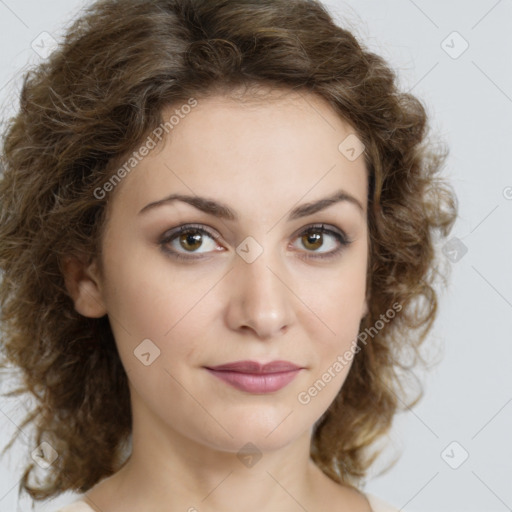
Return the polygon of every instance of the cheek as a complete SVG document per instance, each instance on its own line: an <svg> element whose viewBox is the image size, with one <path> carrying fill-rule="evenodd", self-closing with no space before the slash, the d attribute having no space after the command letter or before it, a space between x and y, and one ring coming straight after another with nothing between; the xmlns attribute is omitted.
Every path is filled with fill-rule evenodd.
<svg viewBox="0 0 512 512"><path fill-rule="evenodd" d="M105 265L108 276L105 293L108 308L114 320L122 324L125 330L138 337L163 336L184 318L211 286L210 279L202 277L196 273L176 268L157 248L146 246L140 242L131 246L129 240L120 240L118 245L105 250Z"/></svg>
<svg viewBox="0 0 512 512"><path fill-rule="evenodd" d="M364 298L364 288L355 287L345 288L341 291L338 287L333 287L329 292L332 302L325 302L322 317L323 323L316 321L317 327L314 333L312 328L309 334L311 342L311 358L313 362L308 380L297 395L297 401L309 415L319 417L326 411L338 394L346 379L357 353L357 338L359 329L361 312L361 305Z"/></svg>
<svg viewBox="0 0 512 512"><path fill-rule="evenodd" d="M104 251L106 272L109 277L106 285L105 294L110 321L120 356L127 371L133 376L141 371L140 353L150 353L150 361L157 355L151 368L167 369L171 372L179 371L179 363L196 362L205 334L211 326L211 318L220 316L220 302L213 289L218 277L214 272L203 272L189 268L178 269L156 250L138 246L130 247L126 241ZM156 371L150 372L154 379ZM123 258L122 253L131 255Z"/></svg>
<svg viewBox="0 0 512 512"><path fill-rule="evenodd" d="M299 292L303 301L315 315L317 321L309 324L310 328L315 330L311 332L311 338L321 340L329 347L336 347L357 336L359 326L364 310L366 291L366 252L363 247L359 247L354 251L346 254L346 258L341 260L339 265L319 271L314 272L312 280L303 277L298 280L301 284Z"/></svg>
<svg viewBox="0 0 512 512"><path fill-rule="evenodd" d="M109 253L108 282L105 290L110 321L120 357L129 379L132 392L136 391L137 400L147 404L154 411L166 410L167 420L175 422L171 405L179 406L182 410L198 412L193 402L183 390L180 383L185 381L187 376L183 371L187 364L192 364L201 352L200 341L204 341L205 325L198 317L203 302L212 308L208 293L215 281L212 276L199 278L192 272L178 272L165 262L164 258L155 256L134 248L129 258L120 258L121 250ZM171 396L173 401L164 405ZM162 393L167 397L163 402Z"/></svg>
<svg viewBox="0 0 512 512"><path fill-rule="evenodd" d="M317 273L314 288L306 288L304 283L302 290L304 301L315 315L310 317L308 323L305 318L301 323L307 329L310 342L311 358L314 362L308 383L298 396L299 403L315 410L318 415L329 406L340 390L357 355L357 339L361 318L364 313L366 290L366 272L367 254L364 246L358 246L355 251L348 253L346 258L341 260L339 266L323 273Z"/></svg>

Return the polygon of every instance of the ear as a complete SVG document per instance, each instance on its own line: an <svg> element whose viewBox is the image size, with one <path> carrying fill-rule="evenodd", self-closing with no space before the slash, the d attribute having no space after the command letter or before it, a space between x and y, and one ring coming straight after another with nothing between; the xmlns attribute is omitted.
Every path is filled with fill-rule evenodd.
<svg viewBox="0 0 512 512"><path fill-rule="evenodd" d="M94 318L99 318L105 315L107 311L104 301L102 288L97 267L96 260L87 265L74 256L69 256L63 259L63 271L65 284L69 294L74 302L75 310L84 316Z"/></svg>

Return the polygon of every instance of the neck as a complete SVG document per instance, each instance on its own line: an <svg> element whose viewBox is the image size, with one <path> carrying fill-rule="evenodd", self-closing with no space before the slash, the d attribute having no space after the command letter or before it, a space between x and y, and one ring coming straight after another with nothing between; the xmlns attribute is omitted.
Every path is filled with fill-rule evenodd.
<svg viewBox="0 0 512 512"><path fill-rule="evenodd" d="M236 446L244 446L244 450L227 451L200 443L155 420L149 421L146 410L144 415L133 415L132 454L122 469L87 494L91 504L99 510L108 510L114 512L118 510L151 510L155 512L167 512L171 510L194 512L212 511L239 512L241 508L246 512L296 511L301 508L311 511L318 500L319 482L329 480L310 459L311 431L307 431L284 446L261 450L252 444L242 441Z"/></svg>
<svg viewBox="0 0 512 512"><path fill-rule="evenodd" d="M133 453L125 468L125 488L137 489L142 509L160 510L159 504L166 503L165 510L189 510L190 506L199 510L216 510L239 512L242 503L245 512L253 512L297 510L297 503L304 503L311 494L313 465L309 458L309 431L287 446L271 452L260 452L258 448L239 453L222 451L196 443L175 432L170 433L158 443L154 443L154 436L150 444L144 441L150 437L134 431ZM153 506L146 505L154 500Z"/></svg>

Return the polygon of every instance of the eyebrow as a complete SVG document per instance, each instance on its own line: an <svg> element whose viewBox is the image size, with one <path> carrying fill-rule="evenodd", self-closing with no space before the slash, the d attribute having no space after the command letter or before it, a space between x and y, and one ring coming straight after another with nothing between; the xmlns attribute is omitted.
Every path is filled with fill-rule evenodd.
<svg viewBox="0 0 512 512"><path fill-rule="evenodd" d="M161 206L169 204L175 201L182 201L190 205L207 214L223 219L234 221L238 221L238 215L226 205L209 198L179 194L172 194L162 199L149 203L140 210L139 215ZM311 215L327 208L334 204L341 202L347 202L354 205L364 214L364 208L360 201L353 196L342 190L338 190L333 194L329 196L313 202L306 203L292 209L288 216L288 221L294 220Z"/></svg>

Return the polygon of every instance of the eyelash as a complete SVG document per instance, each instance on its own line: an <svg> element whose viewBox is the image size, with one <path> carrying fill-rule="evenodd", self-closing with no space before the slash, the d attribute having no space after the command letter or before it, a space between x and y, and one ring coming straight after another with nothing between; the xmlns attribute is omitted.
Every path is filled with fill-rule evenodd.
<svg viewBox="0 0 512 512"><path fill-rule="evenodd" d="M219 235L206 229L202 225L192 224L186 224L174 229L166 234L160 239L159 244L164 252L171 257L183 261L189 261L202 259L207 256L197 256L189 255L185 256L181 253L166 247L167 245L182 234L187 233L201 233L207 235L216 241L222 239ZM339 247L336 249L327 253L317 253L310 251L312 253L300 257L307 260L314 259L326 260L336 257L341 251L353 242L348 238L345 233L325 228L324 224L318 224L306 227L296 238L299 238L310 233L318 233L331 235L339 242Z"/></svg>

